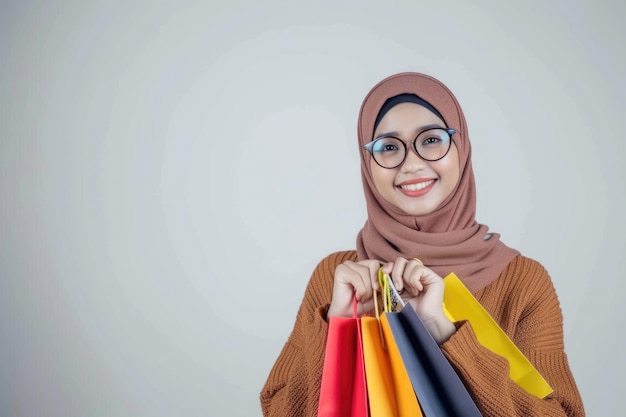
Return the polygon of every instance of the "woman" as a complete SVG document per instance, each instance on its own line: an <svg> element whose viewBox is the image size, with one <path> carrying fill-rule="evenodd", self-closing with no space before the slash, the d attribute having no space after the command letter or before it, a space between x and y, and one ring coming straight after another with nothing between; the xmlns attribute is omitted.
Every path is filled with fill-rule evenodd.
<svg viewBox="0 0 626 417"><path fill-rule="evenodd" d="M316 416L328 318L335 316L352 317L352 297L357 296L359 315L373 310L372 288L377 288L377 272L380 267L391 276L397 289L416 311L467 387L477 406L485 416L584 416L584 409L564 351L562 316L558 299L549 275L539 263L504 245L497 235L475 221L476 196L467 128L460 106L448 88L432 77L416 73L401 73L383 80L370 91L362 104L358 124L362 176L369 218L357 237L357 250L331 254L318 265L310 280L292 332L269 376L261 394L261 404L265 416ZM508 362L480 345L469 322L449 322L442 310L443 278L452 271L457 275L550 384L554 392L543 400L528 394L509 378Z"/></svg>

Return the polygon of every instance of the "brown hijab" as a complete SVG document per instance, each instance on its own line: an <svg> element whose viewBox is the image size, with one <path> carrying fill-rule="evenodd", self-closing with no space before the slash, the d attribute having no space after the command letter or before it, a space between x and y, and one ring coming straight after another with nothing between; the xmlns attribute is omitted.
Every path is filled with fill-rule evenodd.
<svg viewBox="0 0 626 417"><path fill-rule="evenodd" d="M358 135L361 152L361 169L368 214L368 219L357 237L357 251L360 260L373 259L392 261L399 257L421 259L425 265L443 277L453 271L473 293L478 291L494 280L518 252L504 245L496 233L488 233L488 227L475 221L476 203L475 183L471 162L471 150L465 118L456 99L448 88L437 80L427 75L416 73L400 73L382 80L368 93L361 107L358 123ZM447 127L456 129L453 139L458 150L460 167L460 178L454 190L436 210L428 214L419 216L408 215L384 199L375 188L370 168L372 162L371 155L361 147L373 139L376 118L384 103L390 98L404 93L413 94L431 104L443 117Z"/></svg>

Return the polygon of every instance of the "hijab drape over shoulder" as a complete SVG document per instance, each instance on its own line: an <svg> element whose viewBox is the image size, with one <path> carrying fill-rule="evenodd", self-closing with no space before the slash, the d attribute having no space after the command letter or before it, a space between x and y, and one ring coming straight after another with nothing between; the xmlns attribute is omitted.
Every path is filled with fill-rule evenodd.
<svg viewBox="0 0 626 417"><path fill-rule="evenodd" d="M476 292L494 280L518 252L504 245L496 233L488 233L488 227L477 223L475 219L476 207L476 193L471 158L471 150L466 122L462 111L455 97L447 87L432 77L417 73L401 73L387 78L376 85L365 98L360 111L358 123L358 136L361 155L361 169L368 214L368 218L357 238L357 252L360 260L373 259L384 261L394 261L397 257L418 258L427 266L443 277L453 271L472 292ZM453 139L458 151L460 167L460 179L454 190L436 210L428 214L419 216L408 215L385 200L376 190L370 168L373 158L362 147L373 139L377 116L387 100L401 94L414 94L431 105L443 118L447 127L456 129Z"/></svg>

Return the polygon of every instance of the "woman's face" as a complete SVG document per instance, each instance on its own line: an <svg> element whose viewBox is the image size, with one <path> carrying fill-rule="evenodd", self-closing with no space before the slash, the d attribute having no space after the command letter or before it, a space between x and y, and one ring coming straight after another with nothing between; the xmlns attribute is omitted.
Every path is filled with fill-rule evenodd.
<svg viewBox="0 0 626 417"><path fill-rule="evenodd" d="M446 127L443 121L429 110L417 104L408 102L396 105L385 114L374 133L374 138L386 135L391 135L399 138L407 143L408 153L403 164L393 169L382 168L372 159L370 164L372 176L376 189L384 199L408 214L416 216L423 215L433 212L445 200L455 187L459 179L459 166L458 151L454 142L445 158L433 162L423 160L415 153L412 142L419 132L432 127Z"/></svg>

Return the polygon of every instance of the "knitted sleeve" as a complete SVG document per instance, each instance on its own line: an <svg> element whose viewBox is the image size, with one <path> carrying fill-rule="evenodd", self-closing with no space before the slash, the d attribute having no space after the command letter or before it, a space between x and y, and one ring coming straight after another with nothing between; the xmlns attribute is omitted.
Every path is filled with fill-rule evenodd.
<svg viewBox="0 0 626 417"><path fill-rule="evenodd" d="M261 408L265 417L316 417L328 326L325 318L331 300L335 267L347 260L356 261L356 252L348 251L335 253L322 260L313 273L308 285L301 305L297 314L293 330L274 365L260 394Z"/></svg>
<svg viewBox="0 0 626 417"><path fill-rule="evenodd" d="M552 387L554 392L543 400L527 393L509 378L509 366L506 360L484 348L479 344L469 322L458 324L458 331L442 346L442 350L464 381L470 393L484 416L585 416L584 408L564 351L562 314L558 299L550 277L540 264L518 255L496 280L476 295L478 299Z"/></svg>

